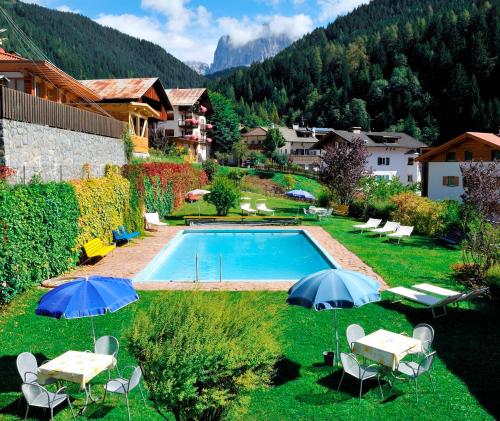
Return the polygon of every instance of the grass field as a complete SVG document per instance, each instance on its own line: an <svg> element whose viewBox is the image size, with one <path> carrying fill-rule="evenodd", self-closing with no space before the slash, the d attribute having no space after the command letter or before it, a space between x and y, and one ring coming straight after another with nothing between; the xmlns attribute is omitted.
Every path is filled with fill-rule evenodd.
<svg viewBox="0 0 500 421"><path fill-rule="evenodd" d="M288 420L293 419L328 420L408 419L431 420L475 420L499 418L497 374L500 368L499 331L500 314L495 307L484 300L474 310L450 311L449 316L434 320L427 309L409 304L391 304L385 293L382 302L356 309L340 311L339 319L342 351L347 351L347 343L343 334L348 323L359 323L369 332L382 328L397 332L411 332L413 325L422 322L430 323L436 331L434 346L438 356L434 369L437 391L434 395L428 379L422 379L420 385L420 403L416 403L412 384L397 383L391 395L382 402L375 382L366 384L364 397L361 403L357 400L358 384L352 380L345 381L341 391L335 391L342 371L322 365L322 351L332 349L332 312L319 313L285 305L286 293L262 292L258 293L232 293L236 298L244 294L259 294L263 312L268 305L279 305L282 313L284 354L271 387L252 392L247 420ZM0 419L14 419L24 415L24 404L18 405L20 383L15 367L15 358L20 352L30 351L36 354L40 362L55 357L68 349L83 350L91 348L88 320L55 320L34 315L35 304L43 292L35 289L16 298L0 315ZM351 233L352 219L335 217L321 222L311 220L305 223L319 224L383 276L389 285L411 285L418 282L430 282L457 288L450 276L450 265L460 259L460 252L437 245L432 240L416 236L399 245L365 234ZM140 293L140 300L117 313L95 318L98 335L111 334L121 338L129 325L131 313L134 309L147 307L152 300L169 292ZM121 420L127 418L124 399L113 397L104 404L91 405L86 414L89 419ZM132 419L160 419L150 402L145 409L138 392L131 394ZM304 204L278 198L269 198L267 204L285 215L294 215ZM198 204L185 205L169 222L182 224L182 215L198 213ZM122 366L133 363L122 340L118 363ZM102 397L102 385L108 376L102 375L94 381L94 391ZM77 408L81 406L83 395L74 386L70 390ZM201 214L214 214L213 206L200 202ZM61 410L55 417L59 420L69 419L69 410Z"/></svg>

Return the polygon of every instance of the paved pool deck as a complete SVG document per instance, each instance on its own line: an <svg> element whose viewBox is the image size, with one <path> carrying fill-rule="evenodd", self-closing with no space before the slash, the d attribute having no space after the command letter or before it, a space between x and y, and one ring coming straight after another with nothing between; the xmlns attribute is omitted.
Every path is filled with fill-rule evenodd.
<svg viewBox="0 0 500 421"><path fill-rule="evenodd" d="M381 276L374 272L372 268L366 264L357 256L346 248L321 227L305 226L253 226L249 225L241 226L212 226L178 226L166 227L154 232L148 232L145 237L134 241L127 245L118 247L103 259L92 265L81 266L65 276L87 276L96 275L129 278L133 279L161 250L171 239L181 231L186 229L193 230L200 229L204 230L211 229L269 229L292 230L303 229L319 244L345 269L360 272L378 281L382 290L389 288ZM287 291L294 282L212 282L208 283L164 282L138 282L133 284L137 290L190 290L195 289L215 291L255 291L259 290L274 291Z"/></svg>

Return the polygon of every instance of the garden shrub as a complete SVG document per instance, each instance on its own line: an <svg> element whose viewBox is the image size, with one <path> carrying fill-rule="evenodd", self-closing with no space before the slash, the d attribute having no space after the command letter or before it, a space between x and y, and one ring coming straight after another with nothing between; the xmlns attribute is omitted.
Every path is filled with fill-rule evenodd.
<svg viewBox="0 0 500 421"><path fill-rule="evenodd" d="M485 281L486 285L489 287L490 295L494 300L500 300L500 262L490 267L486 274Z"/></svg>
<svg viewBox="0 0 500 421"><path fill-rule="evenodd" d="M157 411L166 419L171 411L176 420L216 420L226 418L242 419L248 399L248 392L269 385L278 358L281 352L277 329L277 308L267 306L263 313L259 295L251 295L235 297L227 293L212 294L196 291L189 293L174 292L157 299L146 309L136 313L126 334L128 350L135 358L143 370L145 383Z"/></svg>
<svg viewBox="0 0 500 421"><path fill-rule="evenodd" d="M413 193L407 192L392 196L391 201L396 205L396 209L392 213L392 219L399 222L403 225L409 225L414 226L415 232L426 235L432 236L442 228L442 216L445 205L441 202L434 201L428 198L419 196Z"/></svg>
<svg viewBox="0 0 500 421"><path fill-rule="evenodd" d="M396 205L392 201L388 200L377 200L367 201L363 199L356 199L349 205L349 215L355 218L361 219L376 218L385 220L389 220L392 214L396 209Z"/></svg>
<svg viewBox="0 0 500 421"><path fill-rule="evenodd" d="M210 181L214 178L218 171L220 166L216 161L209 159L208 159L202 163L202 168L205 172L207 176L209 181Z"/></svg>
<svg viewBox="0 0 500 421"><path fill-rule="evenodd" d="M76 246L80 248L86 243L97 237L107 244L111 243L113 239L112 230L125 223L127 215L130 211L130 186L129 181L113 171L112 171L102 178L83 180L75 180L71 182L74 187L80 210L80 232Z"/></svg>
<svg viewBox="0 0 500 421"><path fill-rule="evenodd" d="M6 304L18 293L48 278L61 274L75 266L78 259L78 252L75 247L79 231L78 221L79 215L79 208L73 187L67 183L35 183L24 185L9 186L5 183L0 183L0 304Z"/></svg>
<svg viewBox="0 0 500 421"><path fill-rule="evenodd" d="M146 212L152 213L157 212L160 217L165 217L171 213L173 209L173 195L171 185L171 183L163 187L158 176L151 178L145 178L145 206Z"/></svg>
<svg viewBox="0 0 500 421"><path fill-rule="evenodd" d="M204 200L214 205L216 208L218 216L227 216L230 209L238 204L240 192L236 185L226 177L220 176L215 178L210 189L210 193L204 196Z"/></svg>

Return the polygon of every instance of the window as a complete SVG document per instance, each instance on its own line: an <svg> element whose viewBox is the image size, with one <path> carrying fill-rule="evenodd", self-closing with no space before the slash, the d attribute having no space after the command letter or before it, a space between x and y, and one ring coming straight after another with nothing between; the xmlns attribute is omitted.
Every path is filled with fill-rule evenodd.
<svg viewBox="0 0 500 421"><path fill-rule="evenodd" d="M407 165L414 165L415 159L415 158L410 157L409 156Z"/></svg>
<svg viewBox="0 0 500 421"><path fill-rule="evenodd" d="M390 165L390 158L388 157L378 157L378 164L379 166L383 165L387 166Z"/></svg>
<svg viewBox="0 0 500 421"><path fill-rule="evenodd" d="M459 177L455 176L444 176L443 179L443 185L449 187L455 187L459 185Z"/></svg>
<svg viewBox="0 0 500 421"><path fill-rule="evenodd" d="M473 155L471 151L465 151L465 161L472 161L473 159Z"/></svg>
<svg viewBox="0 0 500 421"><path fill-rule="evenodd" d="M456 161L456 152L446 152L445 159L447 162L451 162Z"/></svg>
<svg viewBox="0 0 500 421"><path fill-rule="evenodd" d="M413 183L413 174L412 176L411 174L407 176L407 179L408 183Z"/></svg>
<svg viewBox="0 0 500 421"><path fill-rule="evenodd" d="M377 175L376 178L377 181L386 180L390 180L390 176L388 175Z"/></svg>
<svg viewBox="0 0 500 421"><path fill-rule="evenodd" d="M491 155L491 159L492 161L499 160L500 160L500 150L492 150Z"/></svg>
<svg viewBox="0 0 500 421"><path fill-rule="evenodd" d="M168 137L173 137L174 135L174 130L172 129L165 129L165 136Z"/></svg>

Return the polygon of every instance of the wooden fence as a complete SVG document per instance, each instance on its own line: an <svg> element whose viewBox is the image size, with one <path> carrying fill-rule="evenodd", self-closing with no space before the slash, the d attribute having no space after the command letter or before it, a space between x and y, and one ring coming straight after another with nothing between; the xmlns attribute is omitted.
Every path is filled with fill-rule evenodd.
<svg viewBox="0 0 500 421"><path fill-rule="evenodd" d="M32 96L19 91L13 90L2 86L0 89L0 118L48 126L57 128L115 138L121 138L126 125L118 120L81 109Z"/></svg>

